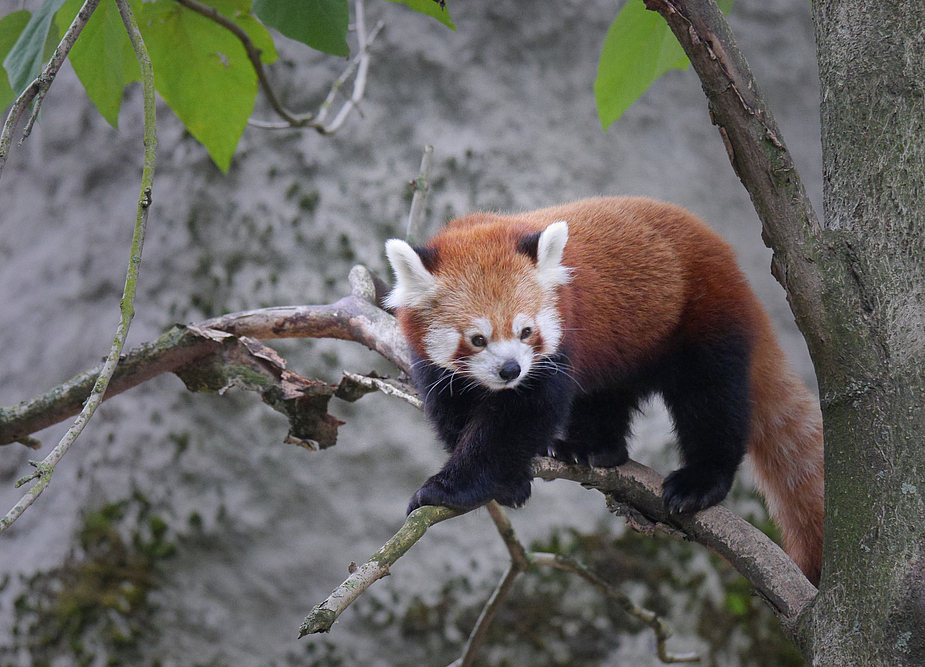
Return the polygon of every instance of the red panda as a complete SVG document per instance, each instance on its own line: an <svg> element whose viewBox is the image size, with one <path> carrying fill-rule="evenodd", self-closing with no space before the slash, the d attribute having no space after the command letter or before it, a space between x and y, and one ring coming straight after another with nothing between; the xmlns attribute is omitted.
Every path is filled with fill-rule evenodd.
<svg viewBox="0 0 925 667"><path fill-rule="evenodd" d="M642 398L659 392L671 413L683 465L663 480L663 498L670 512L695 512L724 500L743 457L748 453L771 514L782 529L785 549L813 583L818 585L821 565L823 509L822 419L817 402L788 366L767 315L738 267L732 249L702 221L680 207L643 198L597 198L512 216L481 212L453 221L422 248L393 238L385 246L397 283L385 301L394 311L414 353L413 377L424 400L425 410L450 454L447 464L414 494L408 510L431 504L471 510L493 499L510 507L524 504L531 492L530 459L546 454L572 462L605 467L619 466L628 459L626 440L632 416Z"/></svg>

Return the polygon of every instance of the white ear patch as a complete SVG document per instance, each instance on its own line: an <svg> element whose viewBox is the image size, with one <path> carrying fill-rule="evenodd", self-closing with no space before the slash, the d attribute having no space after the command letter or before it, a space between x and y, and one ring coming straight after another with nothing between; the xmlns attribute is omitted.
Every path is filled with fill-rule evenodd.
<svg viewBox="0 0 925 667"><path fill-rule="evenodd" d="M540 235L537 248L537 268L539 280L543 287L553 287L568 283L570 279L570 270L561 264L565 246L568 239L568 225L566 221L559 221L549 225Z"/></svg>
<svg viewBox="0 0 925 667"><path fill-rule="evenodd" d="M385 243L386 254L395 274L396 280L395 286L384 301L385 305L390 308L407 307L420 307L425 305L433 298L436 288L436 282L434 277L425 267L418 253L407 242L397 239L391 239Z"/></svg>

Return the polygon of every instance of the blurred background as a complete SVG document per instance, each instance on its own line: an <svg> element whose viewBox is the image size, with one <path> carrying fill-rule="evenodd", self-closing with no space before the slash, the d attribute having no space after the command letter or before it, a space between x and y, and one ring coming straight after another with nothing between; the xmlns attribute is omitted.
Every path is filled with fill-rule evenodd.
<svg viewBox="0 0 925 667"><path fill-rule="evenodd" d="M507 566L507 553L484 510L435 527L325 635L296 640L302 618L400 527L408 498L445 457L421 414L397 400L371 394L355 404L332 402L331 411L345 421L336 448L314 453L284 443L286 421L252 394L191 395L175 376L163 376L105 403L60 466L48 490L0 540L0 665L446 665L457 657L482 604ZM159 158L129 347L153 339L172 324L270 305L329 303L348 293L346 274L358 262L389 279L382 241L403 233L424 144L435 146L427 217L432 229L472 209L525 210L600 194L645 195L683 205L705 219L734 245L753 286L772 315L796 371L815 389L811 365L780 286L772 278L757 216L731 168L694 72L670 72L604 133L596 115L592 87L602 41L622 2L599 0L474 0L450 3L458 33L395 3L367 0L367 22L386 21L374 46L365 100L336 136L247 128L228 174L222 174L165 105L158 105ZM30 140L12 150L0 187L0 405L15 405L95 365L107 353L117 322L142 163L140 87L129 87L117 132L102 120L65 64ZM627 534L596 492L559 480L535 485L531 503L510 515L522 539L541 548L575 554L642 604L664 613L676 632L669 648L701 653L705 665L800 665L769 613L734 572L699 547ZM492 630L480 665L657 665L651 634L577 579L546 572L525 575ZM821 200L818 88L809 4L801 0L738 0L729 20L772 108L818 210ZM270 68L272 79L290 109L316 109L345 63L277 36L282 60ZM396 373L385 361L356 344L295 339L273 343L296 373L336 382L342 371ZM655 401L636 422L632 456L667 473L676 462L667 414ZM37 434L45 446L38 454L16 444L0 449L0 508L5 513L23 494L12 486L61 437L66 423ZM746 474L727 504L772 532ZM259 95L255 117L271 118Z"/></svg>

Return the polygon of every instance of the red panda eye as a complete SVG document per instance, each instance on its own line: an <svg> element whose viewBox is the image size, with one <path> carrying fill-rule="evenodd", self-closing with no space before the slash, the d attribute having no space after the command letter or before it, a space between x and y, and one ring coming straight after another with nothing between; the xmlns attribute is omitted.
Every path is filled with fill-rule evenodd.
<svg viewBox="0 0 925 667"><path fill-rule="evenodd" d="M531 336L532 334L532 328L530 327L526 327L521 330L520 334L520 338L521 340L525 340Z"/></svg>
<svg viewBox="0 0 925 667"><path fill-rule="evenodd" d="M483 335L477 334L471 337L470 341L473 346L478 348L485 347L487 344L486 338Z"/></svg>

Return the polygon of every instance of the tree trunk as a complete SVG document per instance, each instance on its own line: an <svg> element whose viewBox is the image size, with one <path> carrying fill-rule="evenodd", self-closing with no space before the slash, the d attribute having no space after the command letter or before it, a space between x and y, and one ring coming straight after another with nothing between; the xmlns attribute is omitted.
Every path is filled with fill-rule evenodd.
<svg viewBox="0 0 925 667"><path fill-rule="evenodd" d="M824 171L824 219L815 260L822 277L826 340L811 347L817 371L825 425L826 505L825 552L822 584L806 632L815 665L925 665L925 2L904 0L815 0L813 6L820 69Z"/></svg>

